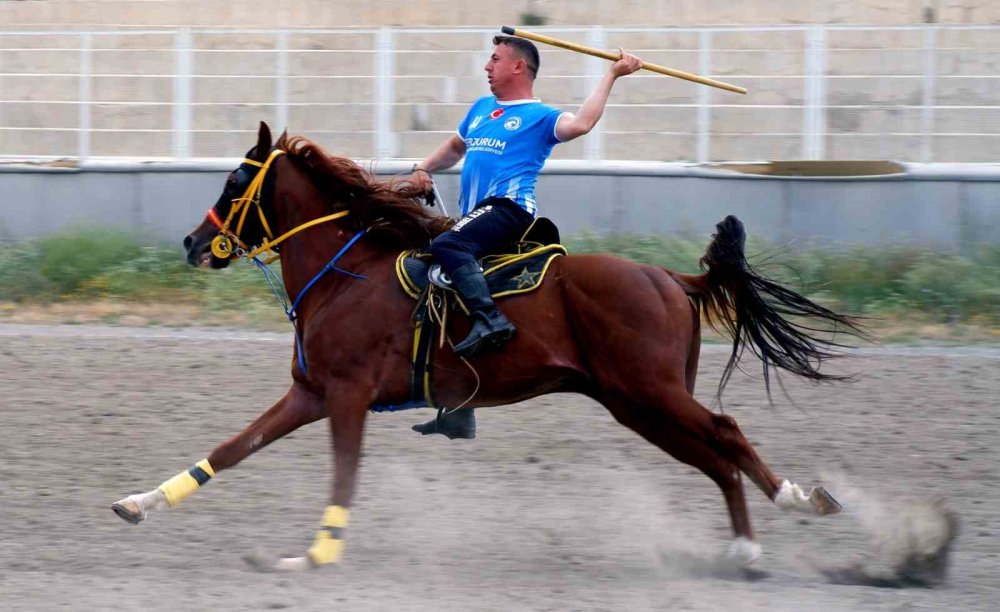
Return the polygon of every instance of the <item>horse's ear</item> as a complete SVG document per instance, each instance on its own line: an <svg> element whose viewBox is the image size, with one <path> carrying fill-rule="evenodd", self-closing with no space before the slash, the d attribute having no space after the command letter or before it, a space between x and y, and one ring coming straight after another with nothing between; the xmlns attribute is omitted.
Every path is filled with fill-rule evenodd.
<svg viewBox="0 0 1000 612"><path fill-rule="evenodd" d="M288 134L287 127L282 133L278 140L276 142L276 146L280 143L286 143L288 138Z"/></svg>
<svg viewBox="0 0 1000 612"><path fill-rule="evenodd" d="M261 121L258 136L258 141L255 152L258 157L262 158L266 157L270 150L272 145L272 139L270 130L268 126L265 122Z"/></svg>

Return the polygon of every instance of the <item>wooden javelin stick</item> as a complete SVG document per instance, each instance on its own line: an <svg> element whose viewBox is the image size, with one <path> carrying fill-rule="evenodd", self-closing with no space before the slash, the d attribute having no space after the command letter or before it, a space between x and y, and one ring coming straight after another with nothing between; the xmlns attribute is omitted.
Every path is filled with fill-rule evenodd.
<svg viewBox="0 0 1000 612"><path fill-rule="evenodd" d="M621 58L618 54L546 36L507 26L502 26L501 31L505 34L523 38L612 61L616 61ZM641 68L654 72L742 94L746 94L749 91L745 88L705 77L695 74L673 69L647 62L642 62Z"/></svg>

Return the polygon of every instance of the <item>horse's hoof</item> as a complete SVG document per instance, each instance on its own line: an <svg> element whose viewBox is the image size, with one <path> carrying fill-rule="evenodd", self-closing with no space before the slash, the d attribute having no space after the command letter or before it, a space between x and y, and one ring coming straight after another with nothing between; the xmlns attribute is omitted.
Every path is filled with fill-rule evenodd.
<svg viewBox="0 0 1000 612"><path fill-rule="evenodd" d="M257 553L243 555L243 560L253 569L262 573L269 573L274 571L274 561L265 557L264 555Z"/></svg>
<svg viewBox="0 0 1000 612"><path fill-rule="evenodd" d="M729 547L727 556L729 560L741 567L751 565L759 559L762 553L762 548L758 543L745 537L741 536L731 541Z"/></svg>
<svg viewBox="0 0 1000 612"><path fill-rule="evenodd" d="M131 496L114 503L111 508L115 514L128 523L132 525L137 525L145 519L147 515L145 510L137 500L133 499L136 496Z"/></svg>
<svg viewBox="0 0 1000 612"><path fill-rule="evenodd" d="M773 500L776 506L785 511L795 511L815 515L826 515L839 513L843 508L831 494L822 487L814 487L807 496L799 486L784 479Z"/></svg>
<svg viewBox="0 0 1000 612"><path fill-rule="evenodd" d="M272 567L272 571L281 572L302 572L311 570L319 567L308 557L305 556L301 557L287 557L279 559Z"/></svg>
<svg viewBox="0 0 1000 612"><path fill-rule="evenodd" d="M842 511L842 506L824 487L814 487L810 493L809 498L810 502L819 515L825 515L836 514Z"/></svg>
<svg viewBox="0 0 1000 612"><path fill-rule="evenodd" d="M286 573L299 572L303 572L315 569L320 566L315 565L308 557L289 557L281 558L276 561L258 553L243 556L244 561L252 568L257 571L263 573L270 573L281 572ZM332 563L328 565L337 565Z"/></svg>

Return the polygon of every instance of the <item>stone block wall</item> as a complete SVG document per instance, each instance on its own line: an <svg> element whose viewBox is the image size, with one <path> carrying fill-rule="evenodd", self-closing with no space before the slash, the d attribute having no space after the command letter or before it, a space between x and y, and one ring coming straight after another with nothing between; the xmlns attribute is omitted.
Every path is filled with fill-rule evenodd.
<svg viewBox="0 0 1000 612"><path fill-rule="evenodd" d="M373 0L363 4L324 0L258 1L176 0L0 0L0 31L52 31L43 35L0 35L0 156L74 155L80 150L81 96L89 92L89 154L166 157L175 151L172 129L179 111L189 117L188 151L195 157L241 155L261 119L312 137L344 156L376 156L378 121L377 26L447 26L516 24L525 12L544 16L550 25L604 25L606 47L626 47L649 61L699 73L699 33L688 31L612 31L613 26L670 26L796 24L918 25L928 18L941 23L1000 23L1000 3L975 0L867 0L790 3L784 1L656 0L605 2L546 0L516 0L498 5L460 0ZM935 161L973 162L994 161L1000 132L1000 28L937 31L931 141L920 136L926 127L923 30L876 29L827 31L823 156L830 159L892 159L921 162L927 145ZM556 149L556 158L598 156L607 159L693 160L698 155L698 103L710 102L708 153L711 160L800 158L803 154L807 97L807 32L797 29L781 31L716 31L711 36L711 76L748 87L751 95L739 96L648 73L619 81L599 133ZM491 36L484 31L433 33L400 29L393 32L391 96L388 108L392 156L420 157L454 130L471 100L488 92L482 70ZM547 102L574 111L594 84L590 57L545 47L536 94ZM178 106L176 27L264 28L256 33L192 30L188 106ZM71 30L129 32L149 27L140 34L96 34L90 37L89 79L81 79L83 38ZM290 31L286 36L287 55L279 57L275 27L360 28L336 32ZM587 42L587 29L551 34Z"/></svg>
<svg viewBox="0 0 1000 612"><path fill-rule="evenodd" d="M1000 23L1000 4L992 0L815 0L811 2L790 2L783 0L623 0L608 2L601 0L509 0L498 4L473 0L368 0L364 2L333 0L243 0L236 2L229 0L0 0L0 22L9 26L38 26L103 27L110 26L317 27L374 26L483 26L516 25L524 14L540 15L548 25L644 25L662 27L730 25L806 24L813 23L890 25L923 23L929 18L940 23Z"/></svg>

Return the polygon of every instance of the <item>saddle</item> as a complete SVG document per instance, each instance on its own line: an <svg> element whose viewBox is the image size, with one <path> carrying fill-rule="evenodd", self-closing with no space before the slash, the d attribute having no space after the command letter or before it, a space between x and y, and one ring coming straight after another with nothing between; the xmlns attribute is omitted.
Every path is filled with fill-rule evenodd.
<svg viewBox="0 0 1000 612"><path fill-rule="evenodd" d="M542 216L535 220L522 237L502 253L488 254L479 260L493 298L497 298L530 292L540 285L551 261L558 256L567 254L566 248L559 243L559 232L552 221ZM412 250L401 253L396 262L397 277L405 293L418 301L430 284L448 291L454 291L450 280L437 263L433 262L430 254L422 250Z"/></svg>
<svg viewBox="0 0 1000 612"><path fill-rule="evenodd" d="M423 407L437 407L432 394L432 356L436 337L438 346L443 345L447 313L458 301L448 278L432 260L430 254L421 250L409 250L400 254L396 262L396 274L403 290L417 302L412 317L414 337L410 368L410 398L406 403L397 405L374 405L369 408L375 412L395 411ZM488 254L479 260L493 297L498 298L531 292L540 285L553 259L568 252L559 242L559 231L551 220L539 216L521 238L505 253Z"/></svg>

